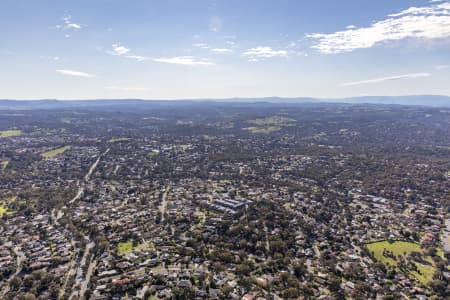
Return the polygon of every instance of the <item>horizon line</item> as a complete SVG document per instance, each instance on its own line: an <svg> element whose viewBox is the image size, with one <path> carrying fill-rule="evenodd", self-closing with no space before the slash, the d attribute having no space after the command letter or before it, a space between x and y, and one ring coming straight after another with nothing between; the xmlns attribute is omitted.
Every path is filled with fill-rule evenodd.
<svg viewBox="0 0 450 300"><path fill-rule="evenodd" d="M265 99L308 99L320 101L332 101L345 99L378 97L383 98L406 97L445 97L450 98L450 95L440 94L404 94L402 95L363 95L357 96L335 97L324 97L302 96L284 97L286 96L256 96L242 97L238 96L232 97L197 97L179 98L129 98L125 97L117 98L66 98L68 99L60 98L15 98L11 99L5 98L0 98L0 101L74 101L219 101L239 99L247 100L258 99L264 100Z"/></svg>

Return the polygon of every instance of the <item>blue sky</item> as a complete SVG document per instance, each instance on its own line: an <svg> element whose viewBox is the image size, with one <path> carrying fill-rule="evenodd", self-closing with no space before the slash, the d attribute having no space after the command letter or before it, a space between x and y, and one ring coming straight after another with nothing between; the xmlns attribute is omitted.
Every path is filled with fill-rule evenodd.
<svg viewBox="0 0 450 300"><path fill-rule="evenodd" d="M244 0L160 0L104 0L50 1L0 0L0 99L30 99L47 98L70 99L117 98L171 99L180 98L266 97L271 96L298 97L342 97L367 95L450 94L450 1L358 0Z"/></svg>

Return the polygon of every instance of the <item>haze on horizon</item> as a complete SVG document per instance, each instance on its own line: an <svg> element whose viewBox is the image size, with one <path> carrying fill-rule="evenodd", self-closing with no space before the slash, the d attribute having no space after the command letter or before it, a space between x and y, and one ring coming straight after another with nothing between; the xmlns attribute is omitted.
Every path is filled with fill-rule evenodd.
<svg viewBox="0 0 450 300"><path fill-rule="evenodd" d="M181 0L159 1L136 0L131 2L117 1L48 1L5 0L0 3L0 32L3 38L0 44L0 99L52 99L138 98L151 99L253 97L306 97L333 98L368 95L395 95L418 94L450 95L450 1L431 0L411 1L370 0L268 1L249 0L185 1Z"/></svg>

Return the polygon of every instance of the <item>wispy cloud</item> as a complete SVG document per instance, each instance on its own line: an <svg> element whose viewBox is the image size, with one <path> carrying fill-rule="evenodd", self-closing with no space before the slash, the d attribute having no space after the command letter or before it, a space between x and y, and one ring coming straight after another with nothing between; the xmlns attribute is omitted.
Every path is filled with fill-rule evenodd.
<svg viewBox="0 0 450 300"><path fill-rule="evenodd" d="M442 70L450 68L450 65L437 65L433 67L437 70Z"/></svg>
<svg viewBox="0 0 450 300"><path fill-rule="evenodd" d="M133 59L139 61L145 61L152 60L152 58L144 56L136 55L127 55L124 57L131 59Z"/></svg>
<svg viewBox="0 0 450 300"><path fill-rule="evenodd" d="M137 87L119 86L106 86L105 89L110 90L118 91L131 92L137 92L148 91L149 89L150 88L142 87Z"/></svg>
<svg viewBox="0 0 450 300"><path fill-rule="evenodd" d="M124 55L130 51L131 50L119 44L113 44L112 46L113 50L113 54L118 55Z"/></svg>
<svg viewBox="0 0 450 300"><path fill-rule="evenodd" d="M68 16L64 16L62 19L63 23L55 26L57 29L68 30L68 29L77 30L78 30L84 27L81 24L73 22L72 19L72 18L69 14Z"/></svg>
<svg viewBox="0 0 450 300"><path fill-rule="evenodd" d="M209 49L209 46L207 44L203 43L195 43L197 44L193 44L193 46L198 48L205 49Z"/></svg>
<svg viewBox="0 0 450 300"><path fill-rule="evenodd" d="M165 58L165 57L158 58L139 55L131 54L130 49L126 47L119 44L113 44L112 46L113 50L108 52L113 55L120 56L125 58L132 59L142 62L143 61L150 61L162 63L177 64L181 65L198 66L211 66L216 64L207 59L202 59L191 56L183 56L169 57Z"/></svg>
<svg viewBox="0 0 450 300"><path fill-rule="evenodd" d="M60 57L56 56L40 56L41 59L56 61L59 61L60 59Z"/></svg>
<svg viewBox="0 0 450 300"><path fill-rule="evenodd" d="M180 57L159 58L153 58L152 60L156 62L159 62L173 64L185 65L194 66L211 66L215 65L214 63L208 60L204 59L198 59L191 56L178 56Z"/></svg>
<svg viewBox="0 0 450 300"><path fill-rule="evenodd" d="M257 46L259 47L252 48L245 51L242 55L248 57L249 57L249 61L257 61L260 59L278 57L287 57L288 55L288 51L286 50L275 50L270 47L266 46Z"/></svg>
<svg viewBox="0 0 450 300"><path fill-rule="evenodd" d="M229 53L233 52L232 49L224 48L215 48L211 49L212 52L221 53Z"/></svg>
<svg viewBox="0 0 450 300"><path fill-rule="evenodd" d="M359 81L343 83L340 85L344 87L352 86L368 84L373 84L382 83L388 81L400 80L409 79L421 78L425 77L429 77L433 74L427 73L412 73L408 74L405 74L386 77Z"/></svg>
<svg viewBox="0 0 450 300"><path fill-rule="evenodd" d="M311 38L316 42L312 47L322 53L328 54L350 52L359 49L370 48L383 42L390 41L401 40L406 38L429 39L437 39L450 37L450 2L433 4L422 7L411 7L398 13L388 15L386 19L374 23L367 27L362 27L358 28L352 25L348 26L345 30L332 33L318 33L308 34L307 37Z"/></svg>
<svg viewBox="0 0 450 300"><path fill-rule="evenodd" d="M94 77L94 75L84 72L72 70L64 69L60 69L55 71L60 74L69 76L80 77L89 78Z"/></svg>

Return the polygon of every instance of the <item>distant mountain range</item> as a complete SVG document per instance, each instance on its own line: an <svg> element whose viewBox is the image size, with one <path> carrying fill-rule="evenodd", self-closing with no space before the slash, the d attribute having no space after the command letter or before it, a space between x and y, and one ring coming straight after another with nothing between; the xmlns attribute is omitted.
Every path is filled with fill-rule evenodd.
<svg viewBox="0 0 450 300"><path fill-rule="evenodd" d="M236 104L240 103L245 104L259 103L280 104L321 104L330 103L363 104L400 105L428 106L431 107L450 107L450 96L426 95L413 95L409 96L371 96L330 99L320 98L309 98L305 97L295 98L270 97L256 98L238 98L216 99L192 99L162 100L154 99L150 100L138 99L104 99L82 100L50 100L46 99L38 100L0 100L0 109L50 109L91 108L126 106L129 108L145 105L184 105L206 103L232 103Z"/></svg>

